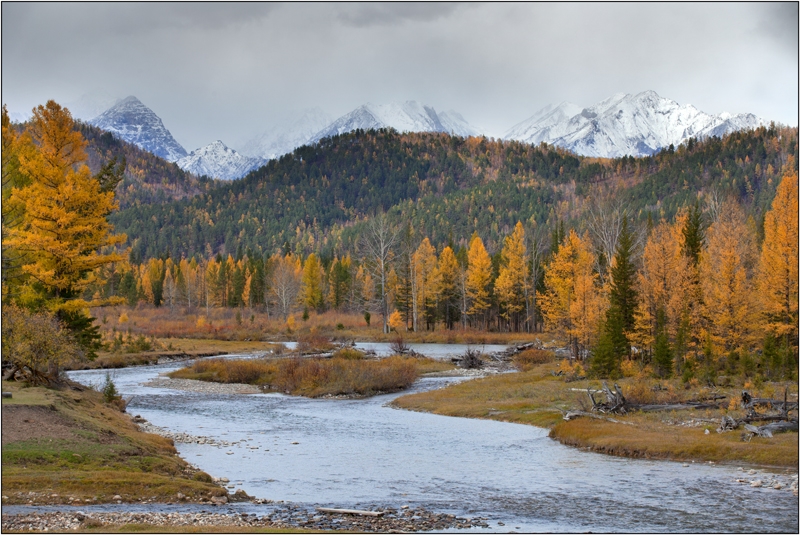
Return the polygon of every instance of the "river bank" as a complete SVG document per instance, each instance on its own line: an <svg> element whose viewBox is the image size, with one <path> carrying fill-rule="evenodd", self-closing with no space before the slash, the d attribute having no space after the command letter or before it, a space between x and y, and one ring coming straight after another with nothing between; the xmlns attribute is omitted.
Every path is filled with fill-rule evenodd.
<svg viewBox="0 0 800 535"><path fill-rule="evenodd" d="M2 529L3 533L32 531L45 532L60 532L67 531L93 533L133 532L140 533L235 532L298 533L328 531L365 532L411 532L441 530L459 530L490 527L485 517L467 518L445 513L437 513L421 508L380 508L371 512L374 516L343 513L331 513L287 504L271 508L269 512L260 513L229 510L225 512L217 512L209 509L192 512L148 512L144 511L114 512L67 511L31 512L2 515Z"/></svg>
<svg viewBox="0 0 800 535"><path fill-rule="evenodd" d="M3 392L11 394L11 398L2 398L2 504L86 504L176 500L205 501L228 494L224 488L212 482L211 477L180 458L171 440L155 435L141 432L126 413L120 412L117 405L105 403L101 393L77 384L66 383L57 389L30 387L14 382L3 381Z"/></svg>
<svg viewBox="0 0 800 535"><path fill-rule="evenodd" d="M796 469L798 462L797 432L777 434L773 438L749 437L741 431L717 433L723 414L741 418L743 412L736 401L742 391L735 387L713 389L713 394L726 396L717 409L683 410L615 415L610 419L576 418L566 422L563 415L568 411L578 409L588 410L587 389L600 390L601 382L584 379L565 383L564 376L555 376L559 364L554 362L536 366L527 371L484 378L452 385L442 389L401 396L392 402L394 407L451 416L486 419L527 424L548 429L550 437L566 445L621 457L754 465ZM658 381L641 377L623 378L619 383L624 393L652 399L699 399L712 393L708 388L684 387L677 381ZM763 384L761 391L771 394L789 387L790 400L797 400L797 384Z"/></svg>

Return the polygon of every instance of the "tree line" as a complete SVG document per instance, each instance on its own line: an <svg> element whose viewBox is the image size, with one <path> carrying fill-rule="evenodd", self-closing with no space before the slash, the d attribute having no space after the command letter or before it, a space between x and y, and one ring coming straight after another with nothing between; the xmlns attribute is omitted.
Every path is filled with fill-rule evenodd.
<svg viewBox="0 0 800 535"><path fill-rule="evenodd" d="M435 247L430 239L414 232L411 225L397 227L385 213L377 215L364 225L353 253L325 258L313 252L304 257L288 250L266 255L252 254L182 258L153 258L140 264L114 263L104 266L105 297L122 296L132 305L259 308L284 319L301 312L335 310L380 316L385 332L464 328L535 332L546 329L566 334L574 359L591 361L591 368L604 377L618 375L625 360L641 360L661 376L704 374L709 377L724 371L751 374L758 369L771 376L792 376L797 360L798 284L798 200L796 163L788 160L774 200L763 218L763 231L734 197L723 198L710 194L679 211L674 219L635 225L622 203L593 208L582 229L558 224L549 229L517 222L497 251L489 251L476 231L464 247L450 243Z"/></svg>

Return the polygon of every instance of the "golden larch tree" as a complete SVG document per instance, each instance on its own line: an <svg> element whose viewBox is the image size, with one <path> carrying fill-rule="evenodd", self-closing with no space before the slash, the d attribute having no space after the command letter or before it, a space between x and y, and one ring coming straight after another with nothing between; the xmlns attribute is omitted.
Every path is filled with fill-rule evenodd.
<svg viewBox="0 0 800 535"><path fill-rule="evenodd" d="M96 268L107 263L124 260L117 252L101 253L102 248L119 244L125 241L125 235L112 235L113 228L106 218L117 206L114 201L114 192L101 192L101 185L91 174L86 162L85 143L80 133L74 130L74 123L69 111L51 100L46 105L35 108L28 127L29 135L19 140L31 145L19 154L19 171L29 179L29 185L12 188L8 203L23 214L20 226L9 230L7 240L9 246L25 253L28 259L22 269L32 280L37 282L45 289L52 309L76 312L84 309L91 304L80 298L81 293L96 280Z"/></svg>
<svg viewBox="0 0 800 535"><path fill-rule="evenodd" d="M491 304L489 292L492 274L492 264L491 259L480 237L475 232L470 241L467 254L468 258L468 265L466 275L466 291L470 304L468 313L472 318L482 317L482 323L485 328L485 312L490 308Z"/></svg>
<svg viewBox="0 0 800 535"><path fill-rule="evenodd" d="M790 172L783 177L778 187L770 210L765 214L764 227L764 236L757 276L758 296L762 313L762 322L764 329L776 336L797 343L798 333L798 239L798 176L796 172Z"/></svg>

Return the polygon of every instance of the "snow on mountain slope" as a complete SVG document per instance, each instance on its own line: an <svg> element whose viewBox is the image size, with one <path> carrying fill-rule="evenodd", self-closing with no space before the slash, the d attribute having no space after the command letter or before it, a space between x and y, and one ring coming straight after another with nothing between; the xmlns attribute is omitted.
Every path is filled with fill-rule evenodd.
<svg viewBox="0 0 800 535"><path fill-rule="evenodd" d="M319 108L310 108L291 116L275 125L270 129L254 137L243 144L241 149L241 153L254 157L273 159L290 152L296 148L309 143L313 136L332 122L333 118Z"/></svg>
<svg viewBox="0 0 800 535"><path fill-rule="evenodd" d="M449 110L438 114L439 119L445 131L454 135L463 137L480 136L481 132L466 121L461 114L453 110Z"/></svg>
<svg viewBox="0 0 800 535"><path fill-rule="evenodd" d="M538 144L542 141L571 150L581 155L607 157L620 157L624 155L643 156L652 154L671 144L677 145L691 137L701 138L728 133L740 129L753 128L763 125L765 121L751 114L730 115L725 113L718 116L707 114L690 105L682 106L672 100L660 97L653 91L647 91L634 95L619 93L588 108L580 109L573 104L564 103L554 108L548 106L529 119L512 127L503 138Z"/></svg>
<svg viewBox="0 0 800 535"><path fill-rule="evenodd" d="M183 170L199 176L205 175L210 177L231 180L239 178L245 175L250 171L265 164L266 160L262 158L254 158L243 155L228 147L221 141L217 140L206 146L193 151L188 155L174 162Z"/></svg>
<svg viewBox="0 0 800 535"><path fill-rule="evenodd" d="M323 138L341 134L358 129L366 129L393 128L400 132L452 132L458 135L469 135L465 132L478 132L475 128L468 124L461 115L454 111L450 111L440 115L431 107L423 105L415 101L406 101L387 104L374 104L368 103L341 117L312 137L312 141L317 141Z"/></svg>
<svg viewBox="0 0 800 535"><path fill-rule="evenodd" d="M143 104L135 96L130 96L116 103L116 104L98 116L87 122L91 124L114 134L120 138L169 161L173 162L187 155L186 150L174 139L161 120L152 110Z"/></svg>

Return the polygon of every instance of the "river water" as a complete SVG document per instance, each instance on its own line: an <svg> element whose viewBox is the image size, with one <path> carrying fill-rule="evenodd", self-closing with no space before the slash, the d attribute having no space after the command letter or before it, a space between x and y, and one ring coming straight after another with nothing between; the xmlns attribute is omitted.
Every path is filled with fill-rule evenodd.
<svg viewBox="0 0 800 535"><path fill-rule="evenodd" d="M546 430L526 425L450 417L399 410L386 405L401 393L356 400L312 399L274 394L240 395L204 394L143 386L147 381L187 363L127 368L111 372L118 389L129 402L128 411L172 431L239 443L229 446L175 444L182 457L213 476L226 478L253 497L294 502L301 505L352 508L423 506L434 511L489 518L490 531L699 532L798 532L798 499L786 490L755 488L734 481L744 475L733 466L623 459L569 448L548 438ZM69 371L69 377L86 385L102 385L106 370ZM418 344L416 352L443 357L464 351L460 346ZM460 378L422 378L410 391L440 388ZM379 355L387 348L372 344Z"/></svg>

